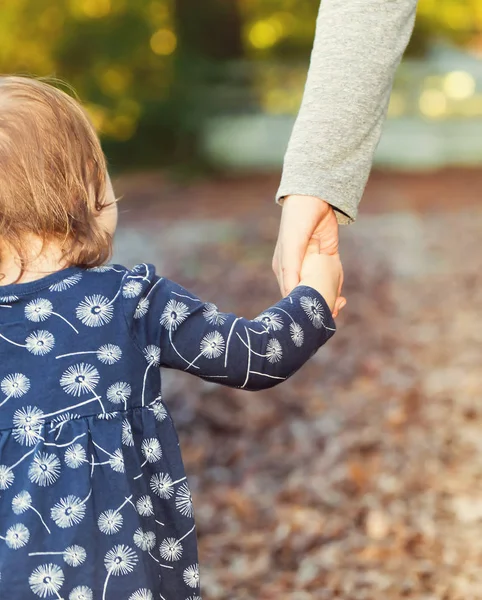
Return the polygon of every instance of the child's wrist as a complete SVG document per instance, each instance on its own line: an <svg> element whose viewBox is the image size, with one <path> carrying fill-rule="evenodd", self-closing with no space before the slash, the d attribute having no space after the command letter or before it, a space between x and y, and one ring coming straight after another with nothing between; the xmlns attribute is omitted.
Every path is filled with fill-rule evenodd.
<svg viewBox="0 0 482 600"><path fill-rule="evenodd" d="M304 286L309 287L313 289L322 296L325 302L328 306L331 312L333 312L335 306L336 298L337 297L335 293L331 293L325 289L323 290L312 281L309 279L305 279L299 282L299 286Z"/></svg>

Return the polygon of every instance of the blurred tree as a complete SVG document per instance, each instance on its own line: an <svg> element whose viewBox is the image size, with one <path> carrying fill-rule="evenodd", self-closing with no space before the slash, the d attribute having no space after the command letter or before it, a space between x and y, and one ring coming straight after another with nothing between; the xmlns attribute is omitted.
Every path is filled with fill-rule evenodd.
<svg viewBox="0 0 482 600"><path fill-rule="evenodd" d="M189 162L196 159L198 135L210 115L229 105L249 109L246 93L260 85L260 76L252 75L253 65L306 63L311 49L319 0L41 0L3 0L1 7L0 32L0 70L7 73L25 73L65 79L77 90L103 135L105 147L115 166L122 167ZM482 0L420 0L419 16L409 52L422 55L432 37L443 35L458 44L471 45L482 39ZM263 106L276 111L295 111L298 100L292 89L300 87L301 78L293 71L287 93L280 96L270 69L264 68L263 85L273 89L263 91ZM236 104L231 102L237 93L243 99ZM250 66L243 68L247 58Z"/></svg>

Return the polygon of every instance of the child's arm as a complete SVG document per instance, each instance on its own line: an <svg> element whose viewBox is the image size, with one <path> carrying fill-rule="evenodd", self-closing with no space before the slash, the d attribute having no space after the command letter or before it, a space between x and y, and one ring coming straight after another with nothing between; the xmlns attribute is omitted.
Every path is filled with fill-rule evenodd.
<svg viewBox="0 0 482 600"><path fill-rule="evenodd" d="M171 280L155 278L152 271L142 299L135 299L141 309L133 312L132 324L133 332L148 357L148 346L160 347L160 358L161 366L185 371L209 381L253 391L271 387L285 380L295 372L334 334L335 328L330 308L320 294L311 287L300 285L287 297L265 311L254 320L250 320L238 317L233 314L220 313L213 304L203 302Z"/></svg>

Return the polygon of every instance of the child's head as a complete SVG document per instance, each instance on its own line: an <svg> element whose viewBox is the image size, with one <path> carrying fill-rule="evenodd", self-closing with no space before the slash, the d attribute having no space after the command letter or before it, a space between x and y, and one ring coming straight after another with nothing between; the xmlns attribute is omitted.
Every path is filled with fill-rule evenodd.
<svg viewBox="0 0 482 600"><path fill-rule="evenodd" d="M34 79L7 76L0 78L0 252L15 252L25 267L28 262L28 240L34 236L46 246L53 243L60 247L67 265L98 266L110 258L113 233L116 225L116 205L101 146L93 127L81 106L68 95L52 86Z"/></svg>

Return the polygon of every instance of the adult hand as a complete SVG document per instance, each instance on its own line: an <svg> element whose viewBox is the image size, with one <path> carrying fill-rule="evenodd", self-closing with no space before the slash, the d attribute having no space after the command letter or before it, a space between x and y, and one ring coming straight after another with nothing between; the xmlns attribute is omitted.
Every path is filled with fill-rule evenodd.
<svg viewBox="0 0 482 600"><path fill-rule="evenodd" d="M301 267L304 258L309 244L315 241L318 245L319 253L334 255L338 254L338 225L334 210L328 203L316 197L292 195L285 198L282 205L282 213L279 233L273 259L272 267L278 281L282 295L286 296L299 284ZM345 306L346 302L345 298L339 297L334 306L333 316L337 316L338 312ZM340 281L339 296L341 292L343 281L343 274Z"/></svg>

